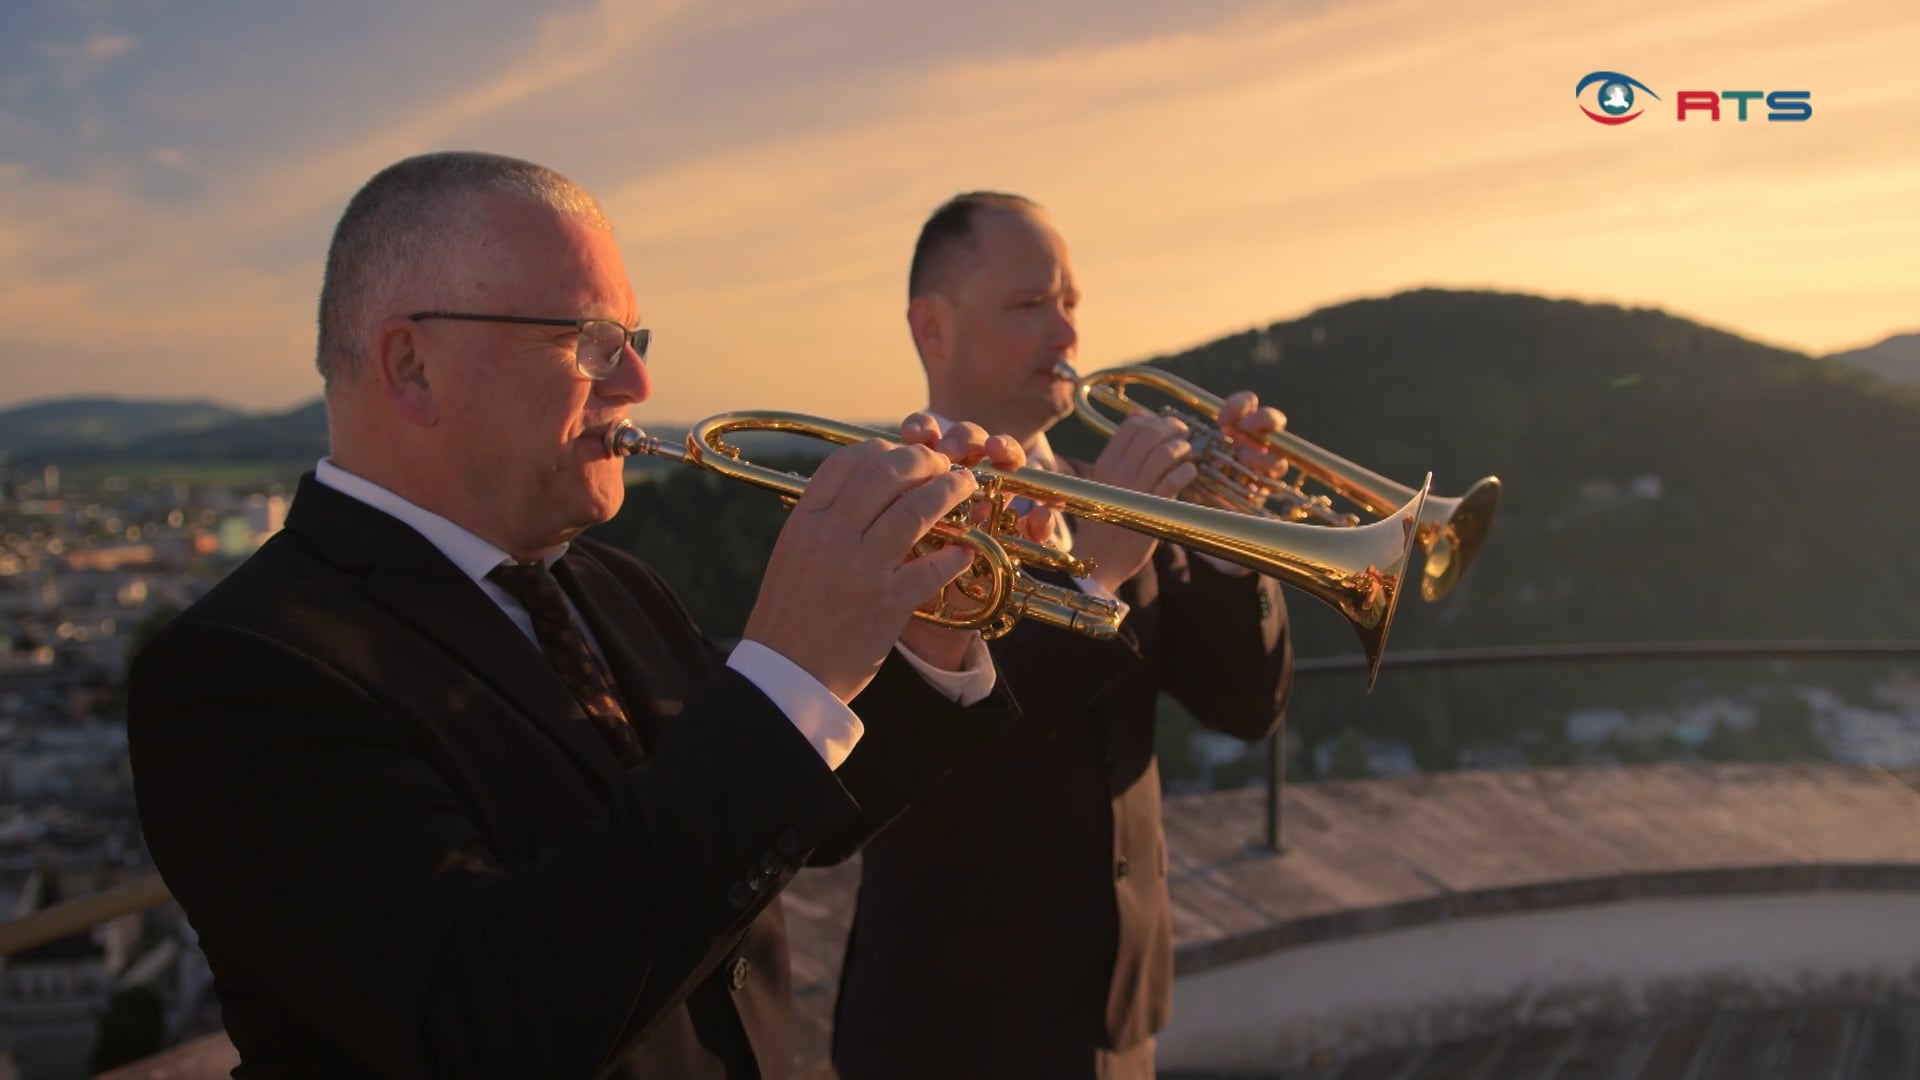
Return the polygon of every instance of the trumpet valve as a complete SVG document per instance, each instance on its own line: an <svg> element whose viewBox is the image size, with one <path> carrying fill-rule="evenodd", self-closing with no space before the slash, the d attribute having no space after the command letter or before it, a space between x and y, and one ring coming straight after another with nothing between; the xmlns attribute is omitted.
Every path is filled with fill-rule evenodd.
<svg viewBox="0 0 1920 1080"><path fill-rule="evenodd" d="M1118 636L1122 618L1118 603L1108 599L1092 597L1078 591L1059 588L1021 575L1008 606L1009 613L1020 619L1030 619L1053 627L1070 630L1100 640L1110 640ZM983 637L999 636L983 631Z"/></svg>

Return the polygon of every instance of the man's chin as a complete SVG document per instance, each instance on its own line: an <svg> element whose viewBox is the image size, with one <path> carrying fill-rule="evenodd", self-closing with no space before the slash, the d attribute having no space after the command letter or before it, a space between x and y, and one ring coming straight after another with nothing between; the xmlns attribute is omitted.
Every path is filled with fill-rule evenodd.
<svg viewBox="0 0 1920 1080"><path fill-rule="evenodd" d="M593 477L586 493L587 497L583 504L592 524L599 524L613 519L623 506L626 489L623 476L617 473L610 477Z"/></svg>
<svg viewBox="0 0 1920 1080"><path fill-rule="evenodd" d="M608 522L616 516L624 504L626 489L621 459L603 459L582 464L577 461L556 478L551 494L572 528L583 529Z"/></svg>
<svg viewBox="0 0 1920 1080"><path fill-rule="evenodd" d="M1044 400L1041 407L1045 417L1045 426L1051 426L1075 412L1076 399L1071 389L1062 383L1056 383L1054 391Z"/></svg>

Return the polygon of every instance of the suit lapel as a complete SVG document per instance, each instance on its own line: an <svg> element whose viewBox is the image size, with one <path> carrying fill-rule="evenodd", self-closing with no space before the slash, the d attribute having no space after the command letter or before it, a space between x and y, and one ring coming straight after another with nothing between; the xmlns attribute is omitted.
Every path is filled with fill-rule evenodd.
<svg viewBox="0 0 1920 1080"><path fill-rule="evenodd" d="M306 478L301 482L285 526L312 539L331 562L345 570L358 571L365 594L399 620L410 625L525 714L591 774L612 780L620 767L583 711L537 650L492 600L417 531L387 514Z"/></svg>

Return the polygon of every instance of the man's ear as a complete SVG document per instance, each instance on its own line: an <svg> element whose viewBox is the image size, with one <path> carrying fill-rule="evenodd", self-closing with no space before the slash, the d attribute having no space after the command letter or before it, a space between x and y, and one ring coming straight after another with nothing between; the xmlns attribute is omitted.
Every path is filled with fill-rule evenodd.
<svg viewBox="0 0 1920 1080"><path fill-rule="evenodd" d="M432 426L438 422L438 410L429 376L424 332L418 323L400 316L383 321L377 328L372 342L369 373L375 381L381 397L402 419L420 426Z"/></svg>
<svg viewBox="0 0 1920 1080"><path fill-rule="evenodd" d="M907 308L907 321L916 348L924 363L930 366L944 362L951 349L950 330L952 323L952 306L945 297L936 292L912 298Z"/></svg>

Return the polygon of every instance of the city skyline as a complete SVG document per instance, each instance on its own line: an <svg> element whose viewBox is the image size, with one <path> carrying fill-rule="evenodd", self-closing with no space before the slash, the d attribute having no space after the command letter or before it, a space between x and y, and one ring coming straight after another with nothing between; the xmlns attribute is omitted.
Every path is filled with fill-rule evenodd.
<svg viewBox="0 0 1920 1080"><path fill-rule="evenodd" d="M213 1L179 13L156 3L59 5L32 0L0 61L0 407L70 396L201 398L256 412L296 406L320 395L311 359L312 309L327 232L352 189L389 160L434 147L466 146L525 156L560 168L593 189L615 219L646 322L656 328L655 396L634 415L675 421L747 406L869 417L918 408L923 388L903 323L905 266L919 222L947 194L978 186L1022 191L1047 205L1069 239L1084 291L1082 369L1142 359L1350 300L1420 287L1483 288L1660 309L1767 343L1824 355L1920 327L1920 141L1900 138L1920 94L1907 62L1920 48L1920 24L1897 2L1716 4L1677 12L1649 2L1548 10L1510 0L1450 9L1443 25L1409 0L1278 4L1209 0L1171 12L1139 1L910 10L872 0L739 7L605 0L530 19L511 3L384 5L358 0L325 10ZM1814 116L1805 123L1675 122L1672 91L1694 87L1810 89ZM1581 116L1572 89L1590 70L1626 71L1663 95L1638 123L1607 128Z"/></svg>

